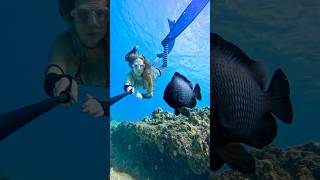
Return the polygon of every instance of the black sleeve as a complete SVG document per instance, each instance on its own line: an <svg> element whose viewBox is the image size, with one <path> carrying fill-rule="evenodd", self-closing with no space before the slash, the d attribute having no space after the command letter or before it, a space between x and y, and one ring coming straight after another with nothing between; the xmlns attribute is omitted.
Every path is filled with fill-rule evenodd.
<svg viewBox="0 0 320 180"><path fill-rule="evenodd" d="M106 101L99 101L99 102L102 107L104 111L104 116L107 116L108 118L109 114L109 110L108 108L107 110L108 106Z"/></svg>
<svg viewBox="0 0 320 180"><path fill-rule="evenodd" d="M127 89L127 88L131 86L132 88L132 85L126 84L124 86L124 92L127 92ZM131 92L128 92L128 93L132 94L132 90Z"/></svg>
<svg viewBox="0 0 320 180"><path fill-rule="evenodd" d="M50 73L46 74L44 82L44 89L47 94L51 97L55 96L53 94L53 90L56 82L60 80L60 79L65 77L69 79L70 81L68 89L70 89L71 88L72 76L64 74L63 74Z"/></svg>
<svg viewBox="0 0 320 180"><path fill-rule="evenodd" d="M47 94L51 97L53 97L53 90L56 82L62 78L62 75L54 73L50 73L45 76L44 85L44 89Z"/></svg>

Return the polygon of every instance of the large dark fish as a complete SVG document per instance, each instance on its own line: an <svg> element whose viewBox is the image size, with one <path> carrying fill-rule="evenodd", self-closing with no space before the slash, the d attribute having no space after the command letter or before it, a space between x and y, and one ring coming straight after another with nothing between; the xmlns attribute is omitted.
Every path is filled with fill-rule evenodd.
<svg viewBox="0 0 320 180"><path fill-rule="evenodd" d="M201 100L200 86L196 83L194 90L193 87L192 82L190 81L182 75L177 72L176 71L171 80L166 87L164 93L163 98L167 104L171 107L175 109L175 115L179 115L180 113L185 116L189 117L190 116L190 112L189 111L186 107L190 108L194 108L197 104L197 100L195 99Z"/></svg>
<svg viewBox="0 0 320 180"><path fill-rule="evenodd" d="M267 90L265 92L265 76L261 65L247 56L244 52L234 45L226 41L216 34L211 34L211 100L213 111L213 120L211 128L210 161L211 169L215 170L221 167L225 162L233 169L239 170L243 172L251 172L255 170L255 163L254 158L241 146L240 142L256 148L261 148L271 143L277 135L277 125L274 116L278 117L279 119L288 124L292 122L293 116L292 108L289 96L290 92L288 79L280 68L274 74Z"/></svg>

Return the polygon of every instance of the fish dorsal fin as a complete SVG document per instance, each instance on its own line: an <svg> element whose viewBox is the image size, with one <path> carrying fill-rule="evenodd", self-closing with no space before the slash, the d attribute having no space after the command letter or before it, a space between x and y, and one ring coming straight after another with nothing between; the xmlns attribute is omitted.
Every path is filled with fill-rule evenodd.
<svg viewBox="0 0 320 180"><path fill-rule="evenodd" d="M175 71L173 78L180 78L189 84L190 88L193 89L193 85L192 82L182 75L180 73L176 72Z"/></svg>
<svg viewBox="0 0 320 180"><path fill-rule="evenodd" d="M262 64L258 62L253 60L249 57L238 47L232 43L225 40L221 37L215 33L211 33L211 44L213 45L213 49L218 51L220 55L218 56L226 56L229 58L223 58L226 60L233 61L242 65L250 70L254 76L255 79L262 89L265 89L266 79L265 71Z"/></svg>

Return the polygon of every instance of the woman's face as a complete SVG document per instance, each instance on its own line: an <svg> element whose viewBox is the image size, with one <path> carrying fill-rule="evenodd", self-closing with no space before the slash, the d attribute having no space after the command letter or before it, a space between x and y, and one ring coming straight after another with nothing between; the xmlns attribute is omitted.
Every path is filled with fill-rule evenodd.
<svg viewBox="0 0 320 180"><path fill-rule="evenodd" d="M109 8L107 7L106 0L75 0L75 9L70 13L74 20L73 24L81 42L86 46L92 48L96 47L99 42L105 37L106 31L106 24L109 19Z"/></svg>
<svg viewBox="0 0 320 180"><path fill-rule="evenodd" d="M143 62L143 60L139 59L135 59L132 65L132 70L133 68L134 75L139 76L141 76L143 74L145 66Z"/></svg>

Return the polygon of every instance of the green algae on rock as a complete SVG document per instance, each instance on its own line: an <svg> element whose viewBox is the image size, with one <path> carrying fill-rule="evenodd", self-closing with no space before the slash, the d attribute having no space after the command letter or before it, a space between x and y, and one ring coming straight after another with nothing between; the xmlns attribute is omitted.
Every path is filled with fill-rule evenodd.
<svg viewBox="0 0 320 180"><path fill-rule="evenodd" d="M154 110L151 116L147 117L140 121L136 122L124 122L113 128L111 136L111 162L112 166L117 168L132 175L138 179L208 179L209 164L210 112L210 108L203 108L201 109L191 109L189 118L182 116L176 116L171 113L166 112L161 109Z"/></svg>

